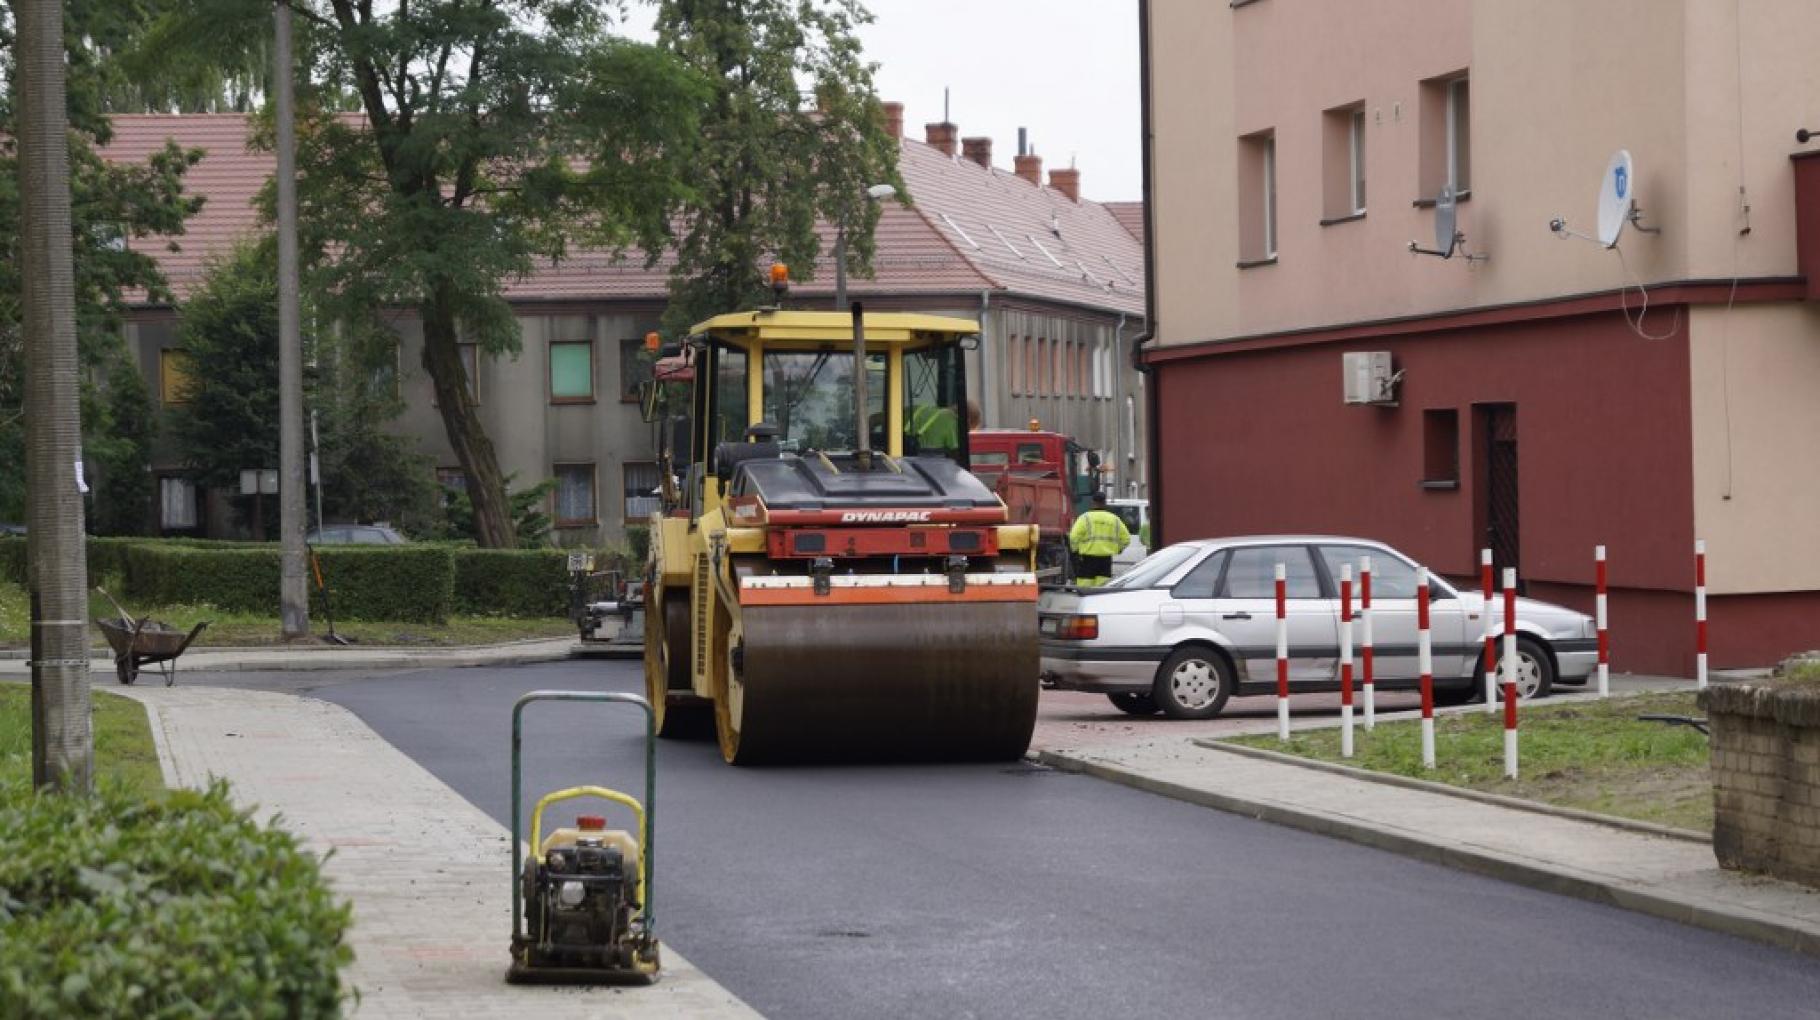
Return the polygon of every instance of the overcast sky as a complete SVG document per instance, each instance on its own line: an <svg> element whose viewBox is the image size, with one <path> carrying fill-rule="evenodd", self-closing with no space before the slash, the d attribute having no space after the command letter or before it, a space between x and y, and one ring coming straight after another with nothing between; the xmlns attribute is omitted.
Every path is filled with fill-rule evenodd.
<svg viewBox="0 0 1820 1020"><path fill-rule="evenodd" d="M921 139L924 124L942 119L943 87L951 89L950 116L965 136L986 135L994 140L994 164L1010 169L1019 126L1028 128L1031 143L1049 168L1074 164L1082 171L1082 196L1101 201L1142 198L1136 0L867 0L877 20L860 34L869 58L878 64L877 82L881 98L905 103L906 134ZM648 39L651 9L640 4L631 10L630 35Z"/></svg>

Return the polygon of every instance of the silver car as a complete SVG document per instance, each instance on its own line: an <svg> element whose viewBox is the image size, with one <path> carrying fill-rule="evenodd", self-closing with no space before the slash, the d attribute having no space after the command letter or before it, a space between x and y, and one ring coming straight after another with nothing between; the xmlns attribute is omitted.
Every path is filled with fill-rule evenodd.
<svg viewBox="0 0 1820 1020"><path fill-rule="evenodd" d="M1201 719L1217 715L1231 696L1275 692L1275 567L1285 565L1291 690L1298 693L1339 690L1339 581L1343 564L1353 567L1355 663L1361 643L1356 577L1366 556L1372 561L1374 681L1380 689L1414 690L1419 684L1415 562L1388 546L1367 539L1313 536L1261 536L1184 542L1162 549L1102 588L1048 590L1039 599L1042 677L1049 687L1106 694L1123 712ZM1518 691L1522 698L1545 697L1556 682L1583 684L1597 665L1596 629L1592 617L1563 607L1521 597L1517 604ZM1458 590L1441 578L1430 576L1431 649L1436 703L1464 704L1482 693L1482 655L1486 608L1481 593ZM1496 634L1502 634L1502 601L1490 608Z"/></svg>

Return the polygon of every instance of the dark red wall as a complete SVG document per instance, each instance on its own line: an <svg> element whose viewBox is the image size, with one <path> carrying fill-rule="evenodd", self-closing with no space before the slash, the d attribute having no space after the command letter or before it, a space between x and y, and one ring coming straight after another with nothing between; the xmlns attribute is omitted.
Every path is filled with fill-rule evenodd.
<svg viewBox="0 0 1820 1020"><path fill-rule="evenodd" d="M1693 527L1690 388L1685 311L1656 307L1647 326L1656 334L1676 323L1670 340L1642 340L1617 312L1494 325L1408 336L1252 350L1161 362L1160 468L1168 483L1162 496L1168 541L1219 535L1302 532L1360 535L1390 542L1444 575L1476 577L1482 527L1474 511L1479 458L1474 403L1515 403L1518 423L1521 572L1530 586L1590 612L1595 545L1609 547L1615 669L1691 674L1693 633L1691 604ZM1389 349L1403 375L1399 408L1348 406L1342 403L1342 352ZM1423 410L1456 408L1460 424L1460 488L1453 491L1424 490ZM1715 666L1762 663L1720 635L1714 601Z"/></svg>

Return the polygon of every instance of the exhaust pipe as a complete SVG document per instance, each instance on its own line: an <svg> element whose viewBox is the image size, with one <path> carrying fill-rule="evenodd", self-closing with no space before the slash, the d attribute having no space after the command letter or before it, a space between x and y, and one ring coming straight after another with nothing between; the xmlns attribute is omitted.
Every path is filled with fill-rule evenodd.
<svg viewBox="0 0 1820 1020"><path fill-rule="evenodd" d="M868 413L868 376L865 347L862 304L856 301L851 304L852 325L855 357L854 382L856 425L856 459L861 471L869 472L872 468Z"/></svg>

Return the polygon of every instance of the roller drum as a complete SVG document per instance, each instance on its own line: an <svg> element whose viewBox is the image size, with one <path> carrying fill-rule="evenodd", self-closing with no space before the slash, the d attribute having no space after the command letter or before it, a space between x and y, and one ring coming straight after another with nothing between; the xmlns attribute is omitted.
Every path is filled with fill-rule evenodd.
<svg viewBox="0 0 1820 1020"><path fill-rule="evenodd" d="M1039 690L1035 605L1027 601L880 605L747 606L740 611L743 646L734 656L736 695L727 708L738 731L737 750L728 757L738 763L839 759L1013 760L1028 750L1035 722Z"/></svg>

